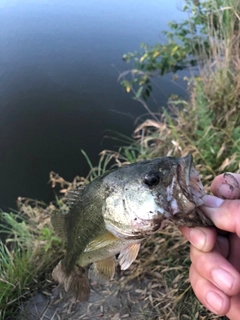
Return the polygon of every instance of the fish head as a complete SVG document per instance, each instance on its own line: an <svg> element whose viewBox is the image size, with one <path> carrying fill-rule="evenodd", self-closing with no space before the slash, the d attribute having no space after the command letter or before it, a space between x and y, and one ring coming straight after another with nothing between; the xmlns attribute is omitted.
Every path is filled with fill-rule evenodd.
<svg viewBox="0 0 240 320"><path fill-rule="evenodd" d="M203 202L202 198L205 193L197 171L194 167L191 154L182 158L164 157L146 161L142 161L129 165L124 166L111 172L103 177L103 182L106 192L106 200L103 206L103 215L107 229L117 237L136 237L143 238L152 233L158 230L168 222L172 221L179 226L183 225L191 227L209 225L211 224L198 208Z"/></svg>

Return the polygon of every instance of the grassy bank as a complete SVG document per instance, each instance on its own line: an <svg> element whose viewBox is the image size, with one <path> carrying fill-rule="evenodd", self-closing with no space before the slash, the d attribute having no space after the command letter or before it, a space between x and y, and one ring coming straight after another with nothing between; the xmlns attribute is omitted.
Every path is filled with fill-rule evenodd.
<svg viewBox="0 0 240 320"><path fill-rule="evenodd" d="M198 65L199 76L187 78L189 89L189 100L185 101L178 97L172 96L169 100L169 104L160 115L152 113L152 117L137 127L134 134L140 152L138 158L155 157L168 154L178 156L191 152L202 174L203 181L208 185L214 176L224 171L230 171L239 172L240 148L240 71L240 3L236 0L211 1L186 1L186 11L191 13L189 20L179 24L175 23L170 23L172 31L167 33L168 42L165 46L158 44L152 47L143 44L143 52L131 53L124 56L127 61L134 61L135 68L130 71L131 79L124 74L125 78L122 82L128 92L133 92L136 99L148 109L148 100L154 97L155 78L166 71L175 71L187 66L191 69L190 65Z"/></svg>
<svg viewBox="0 0 240 320"><path fill-rule="evenodd" d="M53 187L57 186L61 191L55 203L48 205L26 199L19 199L19 211L14 213L0 213L0 220L4 221L1 227L7 237L6 243L0 242L0 319L13 319L23 302L39 290L49 295L54 285L51 278L51 271L63 254L62 242L54 235L50 222L50 215L56 211L67 212L65 195L68 190L87 183L113 165L118 166L144 159L149 159L165 155L183 156L191 152L207 191L214 176L225 171L240 172L240 29L240 7L238 1L228 1L205 1L209 6L203 6L193 18L206 19L201 22L204 27L202 31L203 40L193 37L182 43L185 47L180 47L180 43L174 43L173 36L169 45L152 47L147 46L143 47L144 52L131 56L137 63L133 73L133 80L124 79L123 84L129 92L135 92L135 98L148 109L148 100L154 93L154 72L173 71L194 63L193 56L198 61L199 73L198 78L189 78L189 100L185 101L178 97L171 96L168 107L160 114L149 114L149 119L138 125L133 134L133 139L117 151L104 150L100 156L99 165L95 168L89 163L91 170L88 178L76 177L72 183L51 172L50 177ZM194 296L188 280L189 256L188 245L176 228L170 226L166 229L149 238L144 242L138 258L129 271L124 272L124 284L146 278L148 282L147 290L139 293L152 311L151 319L218 319L201 306ZM188 25L180 26L173 25L177 33ZM184 39L190 36L185 29ZM194 3L192 9L199 10ZM166 60L166 56L171 57L171 61ZM194 2L186 1L189 5ZM192 42L192 46L186 46Z"/></svg>

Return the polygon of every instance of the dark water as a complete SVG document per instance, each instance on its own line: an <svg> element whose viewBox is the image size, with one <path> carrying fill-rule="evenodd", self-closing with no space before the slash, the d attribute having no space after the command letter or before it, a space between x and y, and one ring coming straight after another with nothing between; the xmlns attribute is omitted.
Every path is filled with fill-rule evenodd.
<svg viewBox="0 0 240 320"><path fill-rule="evenodd" d="M67 0L50 1L44 0L15 0L1 0L0 5L0 181L0 208L15 207L15 202L18 196L33 197L47 202L54 198L54 194L48 182L51 169L70 181L76 175L86 175L89 169L81 152L83 148L95 165L98 161L98 154L102 149L115 147L113 142L103 139L107 129L118 131L127 135L132 134L135 117L145 112L143 108L126 93L117 80L119 73L130 67L121 60L122 53L137 50L142 41L152 44L164 40L160 32L167 28L167 22L175 19L179 21L183 16L176 7L182 5L181 1L166 0ZM164 105L169 95L173 93L184 95L184 90L172 83L170 74L159 81L158 105Z"/></svg>

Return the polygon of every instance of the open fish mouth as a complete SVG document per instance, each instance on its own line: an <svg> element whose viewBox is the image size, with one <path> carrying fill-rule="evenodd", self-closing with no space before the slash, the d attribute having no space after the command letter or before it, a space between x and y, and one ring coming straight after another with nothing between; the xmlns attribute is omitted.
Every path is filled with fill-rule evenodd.
<svg viewBox="0 0 240 320"><path fill-rule="evenodd" d="M198 173L193 164L192 155L187 155L186 157L180 158L177 166L176 173L176 180L175 185L172 189L172 204L171 208L172 210L170 219L177 225L187 226L191 227L202 226L208 226L213 224L209 219L204 216L199 207L204 203L203 199L202 199L205 194L204 188L200 179L199 173Z"/></svg>
<svg viewBox="0 0 240 320"><path fill-rule="evenodd" d="M199 173L198 173L193 164L192 156L190 154L185 157L180 159L180 163L178 164L177 171L177 180L180 187L184 195L189 201L194 203L197 207L203 204L203 200L202 199L205 194L204 188L200 179Z"/></svg>

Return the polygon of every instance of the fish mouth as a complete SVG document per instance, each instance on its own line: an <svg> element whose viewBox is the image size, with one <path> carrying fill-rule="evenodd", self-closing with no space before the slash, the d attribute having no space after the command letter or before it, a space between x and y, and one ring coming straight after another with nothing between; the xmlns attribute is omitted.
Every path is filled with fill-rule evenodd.
<svg viewBox="0 0 240 320"><path fill-rule="evenodd" d="M177 167L177 178L178 184L182 192L185 199L179 197L178 202L180 211L172 217L172 219L176 225L181 226L195 227L198 226L212 226L213 224L202 212L198 207L204 204L203 199L205 193L199 174L195 168L193 164L192 155L188 155L185 157L180 159L180 161Z"/></svg>
<svg viewBox="0 0 240 320"><path fill-rule="evenodd" d="M189 201L194 203L197 207L203 204L203 202L202 198L205 194L205 193L199 174L195 168L193 164L193 162L192 155L188 154L188 155L180 159L180 163L178 164L177 171L177 177L178 183L184 195Z"/></svg>

